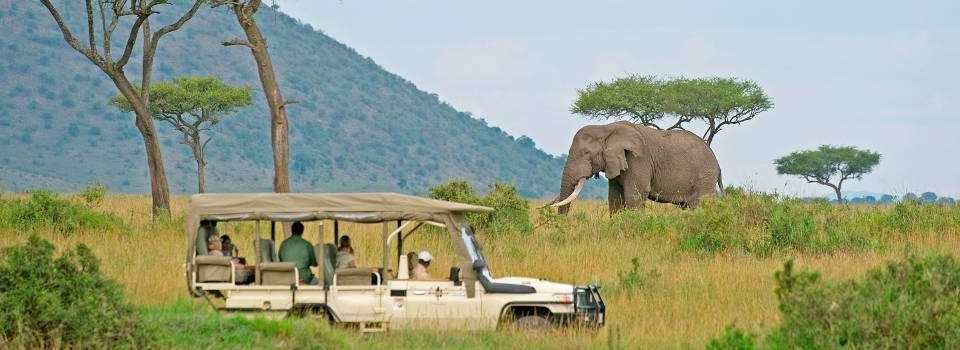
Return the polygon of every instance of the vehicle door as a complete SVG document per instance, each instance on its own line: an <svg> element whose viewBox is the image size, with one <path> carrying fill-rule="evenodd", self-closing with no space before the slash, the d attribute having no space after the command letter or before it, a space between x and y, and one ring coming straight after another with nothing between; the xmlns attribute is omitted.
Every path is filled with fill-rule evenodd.
<svg viewBox="0 0 960 350"><path fill-rule="evenodd" d="M328 305L333 311L341 322L383 322L387 320L387 313L384 307L384 297L387 286L382 284L350 285L338 284L335 279L335 284L330 286L328 300Z"/></svg>
<svg viewBox="0 0 960 350"><path fill-rule="evenodd" d="M404 316L405 320L404 324L417 328L436 328L473 329L479 327L481 304L480 297L468 298L465 287L461 284L456 286L452 280L411 281L406 282L407 288Z"/></svg>

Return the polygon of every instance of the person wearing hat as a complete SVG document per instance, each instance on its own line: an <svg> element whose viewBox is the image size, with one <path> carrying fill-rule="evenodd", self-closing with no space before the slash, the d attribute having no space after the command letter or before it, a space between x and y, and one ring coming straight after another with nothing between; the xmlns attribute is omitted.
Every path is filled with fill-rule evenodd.
<svg viewBox="0 0 960 350"><path fill-rule="evenodd" d="M411 277L412 280L431 280L430 276L427 270L433 258L431 254L425 250L419 252L417 256L418 262L414 268Z"/></svg>

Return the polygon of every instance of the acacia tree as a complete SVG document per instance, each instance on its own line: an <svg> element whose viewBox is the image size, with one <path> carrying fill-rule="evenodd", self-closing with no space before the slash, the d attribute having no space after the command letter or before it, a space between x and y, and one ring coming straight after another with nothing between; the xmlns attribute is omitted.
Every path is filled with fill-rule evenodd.
<svg viewBox="0 0 960 350"><path fill-rule="evenodd" d="M578 92L578 97L570 111L594 119L628 119L640 124L658 129L690 129L689 123L699 121L706 125L701 137L709 146L721 130L731 125L736 125L753 119L759 114L774 107L772 101L755 82L733 78L679 78L663 79L653 76L632 75L609 82L598 82Z"/></svg>
<svg viewBox="0 0 960 350"><path fill-rule="evenodd" d="M271 114L271 137L274 165L274 192L290 192L289 169L289 149L288 132L289 126L286 108L288 104L294 103L283 98L265 39L255 19L255 15L261 5L261 0L211 0L214 6L227 6L233 13L245 35L246 39L238 38L223 42L223 46L245 46L249 48L256 62L258 73L267 101Z"/></svg>
<svg viewBox="0 0 960 350"><path fill-rule="evenodd" d="M152 209L154 218L170 214L169 189L155 127L149 111L150 99L150 92L148 88L156 52L160 40L163 36L179 29L193 17L206 0L190 0L194 4L175 21L163 26L155 32L150 28L150 17L157 12L160 5L170 5L169 0L84 0L86 19L86 33L85 42L78 39L73 33L57 8L50 0L41 0L41 4L48 10L68 44L99 68L115 85L121 94L130 101L131 109L135 115L135 124L143 139L151 183ZM142 44L140 88L136 88L126 74L125 69L142 34ZM119 57L115 57L113 35L122 24L130 26Z"/></svg>
<svg viewBox="0 0 960 350"><path fill-rule="evenodd" d="M777 159L774 162L778 174L799 176L808 183L816 183L832 188L836 194L838 203L843 203L841 191L844 181L851 179L860 180L863 175L870 173L879 162L881 158L881 154L867 150L861 150L851 146L839 146L823 145L815 150L798 151Z"/></svg>
<svg viewBox="0 0 960 350"><path fill-rule="evenodd" d="M168 123L181 133L182 143L190 148L197 164L198 193L205 193L205 168L206 164L204 152L207 145L212 139L211 135L204 138L201 133L213 129L223 117L251 104L251 87L236 87L226 84L213 75L205 77L184 77L176 78L171 81L161 81L151 86L151 99L150 112L153 118ZM132 110L131 102L121 94L111 98L110 103L123 111L128 112Z"/></svg>

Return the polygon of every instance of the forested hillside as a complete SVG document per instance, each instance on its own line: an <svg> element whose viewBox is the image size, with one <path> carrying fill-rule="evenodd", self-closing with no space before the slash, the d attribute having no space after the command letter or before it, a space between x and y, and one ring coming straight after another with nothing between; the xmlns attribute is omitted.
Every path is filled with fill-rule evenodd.
<svg viewBox="0 0 960 350"><path fill-rule="evenodd" d="M413 84L389 72L347 46L276 10L264 7L257 17L269 43L285 96L300 102L290 106L291 170L294 191L398 191L422 194L432 184L455 178L466 179L480 189L495 181L516 184L524 196L547 197L557 192L562 160L539 150L528 137L514 137L441 101L437 95L419 90ZM114 191L147 192L149 187L142 142L130 115L120 113L106 102L117 91L101 72L66 45L48 13L37 3L29 1L0 1L0 80L0 185L10 191L41 187L70 191L97 181ZM268 131L269 116L250 53L245 48L221 46L221 42L241 36L234 20L222 9L204 9L185 28L166 37L159 48L153 81L184 75L218 75L229 83L255 86L255 105L222 123L208 149L207 183L210 191L270 191L272 170ZM187 147L179 143L174 131L167 125L158 123L171 190L187 194L195 190L194 165ZM83 29L83 2L66 1L62 12L78 31ZM168 22L179 10L172 8L156 16L155 25Z"/></svg>

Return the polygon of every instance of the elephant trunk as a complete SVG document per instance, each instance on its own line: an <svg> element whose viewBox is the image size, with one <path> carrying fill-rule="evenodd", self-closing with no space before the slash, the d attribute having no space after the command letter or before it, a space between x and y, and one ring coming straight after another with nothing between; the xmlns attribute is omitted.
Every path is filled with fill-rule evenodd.
<svg viewBox="0 0 960 350"><path fill-rule="evenodd" d="M560 191L557 197L544 206L557 206L559 214L566 214L569 210L571 202L576 198L583 186L586 179L590 177L589 168L585 169L577 159L568 158L563 171ZM589 163L586 165L589 167Z"/></svg>

